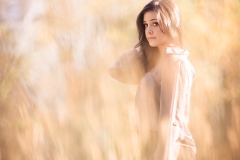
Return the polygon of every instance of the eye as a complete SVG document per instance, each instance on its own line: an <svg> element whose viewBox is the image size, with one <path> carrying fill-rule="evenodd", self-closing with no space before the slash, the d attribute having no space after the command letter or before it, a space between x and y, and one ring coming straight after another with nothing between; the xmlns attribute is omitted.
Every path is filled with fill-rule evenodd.
<svg viewBox="0 0 240 160"><path fill-rule="evenodd" d="M159 23L158 22L154 22L153 25L155 26L159 26Z"/></svg>
<svg viewBox="0 0 240 160"><path fill-rule="evenodd" d="M147 28L148 26L148 24L144 24L144 27Z"/></svg>

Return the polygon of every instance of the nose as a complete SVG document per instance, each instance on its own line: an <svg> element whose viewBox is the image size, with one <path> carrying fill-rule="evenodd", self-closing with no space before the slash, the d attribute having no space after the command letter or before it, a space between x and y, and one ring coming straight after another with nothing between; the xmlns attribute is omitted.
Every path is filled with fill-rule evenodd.
<svg viewBox="0 0 240 160"><path fill-rule="evenodd" d="M152 34L153 32L152 28L150 26L148 27L147 27L146 31L148 34Z"/></svg>

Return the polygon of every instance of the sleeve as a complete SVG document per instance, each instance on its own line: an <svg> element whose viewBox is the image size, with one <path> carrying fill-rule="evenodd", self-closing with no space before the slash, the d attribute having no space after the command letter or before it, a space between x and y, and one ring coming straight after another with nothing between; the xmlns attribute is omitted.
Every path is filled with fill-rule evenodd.
<svg viewBox="0 0 240 160"><path fill-rule="evenodd" d="M162 66L161 71L161 86L160 103L159 124L158 134L159 134L158 144L157 151L156 149L158 159L165 160L171 157L175 156L179 153L172 153L172 151L176 151L177 150L173 149L172 142L172 125L176 114L178 95L179 89L178 87L180 79L180 75L179 74L181 66L181 62L180 58L168 57L166 61L165 65Z"/></svg>
<svg viewBox="0 0 240 160"><path fill-rule="evenodd" d="M190 92L191 83L192 83L193 74L189 69L189 67L185 61L181 61L181 66L179 70L178 87L178 92L176 108L176 113L175 118L173 124L175 126L179 126L182 130L185 124L186 126L188 123L188 115L190 104L189 104ZM183 139L183 138L184 137L180 138Z"/></svg>
<svg viewBox="0 0 240 160"><path fill-rule="evenodd" d="M177 131L174 136L173 139L179 141L182 145L186 147L192 151L192 154L196 154L196 150L195 143L189 130L187 126L188 124L189 113L190 105L190 100L191 88L194 76L195 71L190 62L186 59L185 60L181 62L181 65L179 73L178 88L178 93L176 110L176 114L173 121L173 131Z"/></svg>
<svg viewBox="0 0 240 160"><path fill-rule="evenodd" d="M137 49L135 49L121 55L117 61L109 68L108 72L111 77L123 83L130 84L138 84L141 78L145 73L145 70L142 53L140 52L139 48Z"/></svg>
<svg viewBox="0 0 240 160"><path fill-rule="evenodd" d="M168 59L166 64L162 67L161 74L161 87L160 102L159 125L159 133L158 152L160 159L166 160L167 159L175 159L177 158L180 145L180 141L187 138L185 135L188 135L184 132L186 132L188 118L188 114L189 106L188 101L190 89L192 82L191 78L193 78L192 72L189 67L186 59L178 57L170 56ZM193 142L189 141L189 145L194 146Z"/></svg>

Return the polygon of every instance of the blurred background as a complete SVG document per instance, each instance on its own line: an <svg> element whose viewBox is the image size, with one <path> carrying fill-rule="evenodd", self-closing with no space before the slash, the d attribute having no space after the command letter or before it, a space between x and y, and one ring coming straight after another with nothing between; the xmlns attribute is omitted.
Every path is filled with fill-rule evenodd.
<svg viewBox="0 0 240 160"><path fill-rule="evenodd" d="M123 84L112 79L107 73L107 69L122 54L132 49L137 42L137 35L135 21L138 13L149 0L96 0L92 1L76 0L0 0L0 160L139 160L141 155L139 141L133 127L134 107L134 99L137 86ZM240 43L240 0L175 0L182 13L184 28L184 45L191 53L189 58L196 70L196 75L192 90L192 94L189 126L196 143L198 160L240 160Z"/></svg>

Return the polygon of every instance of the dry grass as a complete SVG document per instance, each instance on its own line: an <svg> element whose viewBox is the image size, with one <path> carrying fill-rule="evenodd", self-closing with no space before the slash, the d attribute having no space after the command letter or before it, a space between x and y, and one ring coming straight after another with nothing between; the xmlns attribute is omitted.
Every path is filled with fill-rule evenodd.
<svg viewBox="0 0 240 160"><path fill-rule="evenodd" d="M122 84L110 78L107 74L108 67L123 53L133 48L137 40L135 21L138 12L149 1L125 0L118 1L112 0L102 1L50 0L26 1L22 3L13 0L7 1L1 0L0 11L1 20L0 27L0 160L42 160L46 159L57 160L119 160L129 160L134 159L138 160L141 154L140 149L141 145L133 128L134 101L136 86ZM239 64L240 54L240 2L236 0L228 1L224 0L218 1L185 1L175 0L182 12L184 24L184 45L191 53L189 58L195 67L197 72L192 91L192 103L190 122L189 126L197 145L197 160L236 160L240 158L240 88L240 68Z"/></svg>

